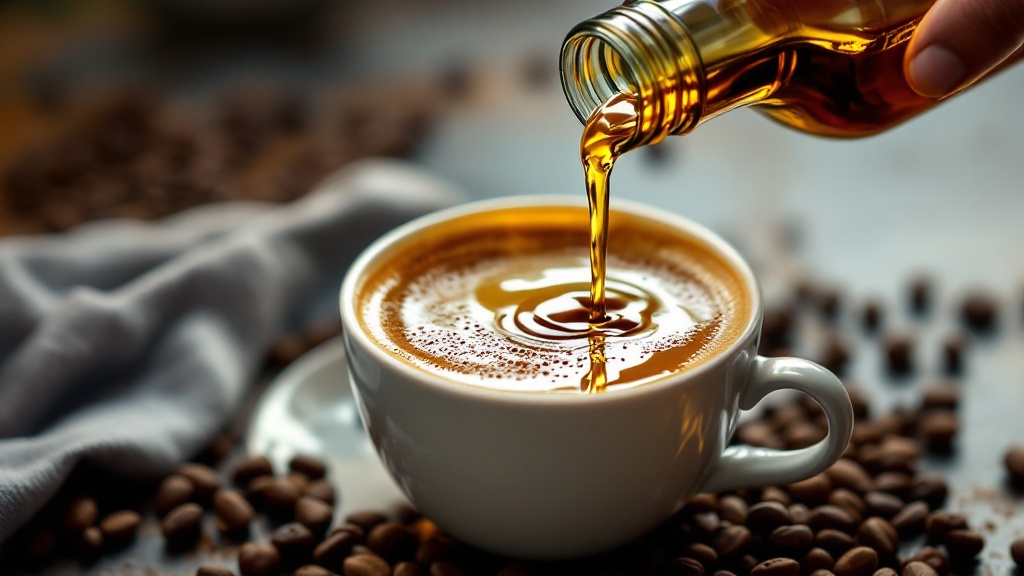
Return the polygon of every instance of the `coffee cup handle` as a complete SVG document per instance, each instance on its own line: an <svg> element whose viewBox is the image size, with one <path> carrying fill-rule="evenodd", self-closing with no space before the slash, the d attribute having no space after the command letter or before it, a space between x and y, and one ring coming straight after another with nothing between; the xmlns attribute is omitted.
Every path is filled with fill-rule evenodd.
<svg viewBox="0 0 1024 576"><path fill-rule="evenodd" d="M807 360L787 357L769 358L759 356L755 360L752 372L739 399L739 409L750 410L769 393L782 389L794 389L808 394L822 407L828 423L828 434L823 440L810 447L792 450L780 450L740 445L731 446L724 451L702 490L706 492L718 492L747 487L787 484L805 479L824 471L840 458L846 449L851 437L854 421L852 405L849 396L840 380L825 368Z"/></svg>

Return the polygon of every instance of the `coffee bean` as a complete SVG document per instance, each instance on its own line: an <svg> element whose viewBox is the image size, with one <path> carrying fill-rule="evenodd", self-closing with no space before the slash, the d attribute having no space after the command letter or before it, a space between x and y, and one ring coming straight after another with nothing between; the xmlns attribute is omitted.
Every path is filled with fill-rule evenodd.
<svg viewBox="0 0 1024 576"><path fill-rule="evenodd" d="M736 565L736 573L744 575L749 575L751 572L760 562L758 558L750 553L742 555Z"/></svg>
<svg viewBox="0 0 1024 576"><path fill-rule="evenodd" d="M343 567L343 576L391 576L391 567L384 559L368 553L350 556L344 560Z"/></svg>
<svg viewBox="0 0 1024 576"><path fill-rule="evenodd" d="M963 358L964 352L967 346L967 339L962 336L956 335L947 338L943 343L943 369L946 374L953 375L959 375L963 370Z"/></svg>
<svg viewBox="0 0 1024 576"><path fill-rule="evenodd" d="M387 521L387 518L381 513L374 511L363 511L350 514L345 519L346 523L354 524L368 531L377 525Z"/></svg>
<svg viewBox="0 0 1024 576"><path fill-rule="evenodd" d="M780 449L784 448L784 444L780 438L776 435L772 427L768 424L762 421L755 420L741 426L737 429L736 438L740 443L760 447Z"/></svg>
<svg viewBox="0 0 1024 576"><path fill-rule="evenodd" d="M883 306L879 301L873 300L866 303L863 310L862 319L863 326L869 331L874 331L878 329L882 322L883 312Z"/></svg>
<svg viewBox="0 0 1024 576"><path fill-rule="evenodd" d="M868 510L862 498L852 491L844 488L839 488L830 493L827 499L827 503L837 507L847 512L855 523L860 521Z"/></svg>
<svg viewBox="0 0 1024 576"><path fill-rule="evenodd" d="M817 531L825 529L832 529L841 531L847 533L853 533L857 527L856 523L849 513L843 509L832 505L822 505L811 510L810 527Z"/></svg>
<svg viewBox="0 0 1024 576"><path fill-rule="evenodd" d="M902 510L905 504L903 500L896 496L891 494L874 491L866 494L863 499L866 506L867 514L881 517L887 519L891 519Z"/></svg>
<svg viewBox="0 0 1024 576"><path fill-rule="evenodd" d="M272 465L268 458L264 456L257 455L246 458L240 461L234 468L232 474L232 479L233 483L239 486L248 486L255 479L262 476L273 476L274 473Z"/></svg>
<svg viewBox="0 0 1024 576"><path fill-rule="evenodd" d="M361 541L365 538L366 532L361 526L347 522L332 529L330 533L332 535L342 532L348 532L354 535L357 540Z"/></svg>
<svg viewBox="0 0 1024 576"><path fill-rule="evenodd" d="M723 558L735 557L743 554L750 543L752 538L751 532L746 526L738 525L726 526L715 535L712 544L718 555Z"/></svg>
<svg viewBox="0 0 1024 576"><path fill-rule="evenodd" d="M252 480L246 487L246 495L251 504L262 509L265 504L265 495L268 489L277 482L277 479L271 476L261 476Z"/></svg>
<svg viewBox="0 0 1024 576"><path fill-rule="evenodd" d="M931 546L922 546L910 559L911 562L922 562L929 566L941 576L949 573L949 561L943 552Z"/></svg>
<svg viewBox="0 0 1024 576"><path fill-rule="evenodd" d="M907 505L898 513L892 518L891 523L901 536L912 536L918 534L923 530L926 517L930 511L928 505L921 501L915 501Z"/></svg>
<svg viewBox="0 0 1024 576"><path fill-rule="evenodd" d="M841 299L839 294L835 289L824 287L819 287L816 297L816 303L819 311L824 319L829 320L834 320L838 318L841 305Z"/></svg>
<svg viewBox="0 0 1024 576"><path fill-rule="evenodd" d="M141 518L138 513L130 510L122 510L113 513L104 518L100 523L99 527L102 533L105 546L112 549L121 547L131 542L135 537L138 529L141 523Z"/></svg>
<svg viewBox="0 0 1024 576"><path fill-rule="evenodd" d="M234 572L228 568L220 566L208 565L202 565L197 568L195 576L235 576Z"/></svg>
<svg viewBox="0 0 1024 576"><path fill-rule="evenodd" d="M285 478L293 484L298 489L301 494L311 481L309 477L302 473L293 471L291 471L286 474Z"/></svg>
<svg viewBox="0 0 1024 576"><path fill-rule="evenodd" d="M98 519L98 507L96 501L92 498L87 496L83 496L74 499L68 504L61 519L61 526L69 532L78 533L90 527L95 525Z"/></svg>
<svg viewBox="0 0 1024 576"><path fill-rule="evenodd" d="M873 573L873 576L898 576L898 573L893 569L888 567L880 568Z"/></svg>
<svg viewBox="0 0 1024 576"><path fill-rule="evenodd" d="M848 343L839 336L831 335L827 340L821 356L820 364L837 375L842 376L849 361L851 354Z"/></svg>
<svg viewBox="0 0 1024 576"><path fill-rule="evenodd" d="M224 532L234 532L239 533L247 530L254 517L253 508L241 494L233 490L221 489L215 493L213 502L218 521L217 524L219 529Z"/></svg>
<svg viewBox="0 0 1024 576"><path fill-rule="evenodd" d="M721 520L729 522L739 525L746 523L749 507L745 500L735 495L728 495L721 498L719 502L719 515Z"/></svg>
<svg viewBox="0 0 1024 576"><path fill-rule="evenodd" d="M834 565L834 558L829 552L822 548L816 547L808 551L800 561L802 574L809 574L817 570L831 570Z"/></svg>
<svg viewBox="0 0 1024 576"><path fill-rule="evenodd" d="M775 306L770 308L766 309L763 320L761 334L762 338L761 343L772 348L779 348L791 345L792 329L794 325L796 317L793 309L788 306Z"/></svg>
<svg viewBox="0 0 1024 576"><path fill-rule="evenodd" d="M915 476L910 499L923 501L933 508L941 507L945 503L948 493L948 487L943 477L934 473L922 473Z"/></svg>
<svg viewBox="0 0 1024 576"><path fill-rule="evenodd" d="M700 493L690 498L684 506L684 510L691 513L712 512L718 512L719 500L717 495L713 493Z"/></svg>
<svg viewBox="0 0 1024 576"><path fill-rule="evenodd" d="M839 488L845 488L860 494L873 490L873 482L869 474L857 463L850 459L842 458L827 469L826 473L831 480L834 487Z"/></svg>
<svg viewBox="0 0 1024 576"><path fill-rule="evenodd" d="M295 506L301 494L300 489L290 480L286 478L272 478L261 491L261 499L268 514L281 519L289 519L293 518Z"/></svg>
<svg viewBox="0 0 1024 576"><path fill-rule="evenodd" d="M802 504L798 503L790 505L787 509L790 515L792 523L798 525L809 525L811 514L810 508Z"/></svg>
<svg viewBox="0 0 1024 576"><path fill-rule="evenodd" d="M1004 456L1004 465L1012 483L1016 485L1024 484L1024 446L1019 445L1015 445L1008 448Z"/></svg>
<svg viewBox="0 0 1024 576"><path fill-rule="evenodd" d="M208 466L197 463L187 463L180 466L177 471L177 474L189 479L192 483L195 491L194 496L197 502L204 506L209 504L212 500L214 494L220 487L220 481L216 472Z"/></svg>
<svg viewBox="0 0 1024 576"><path fill-rule="evenodd" d="M760 535L767 535L780 526L791 524L791 518L786 507L776 502L761 502L750 507L748 513L747 525L751 532Z"/></svg>
<svg viewBox="0 0 1024 576"><path fill-rule="evenodd" d="M86 564L90 564L96 561L99 557L104 547L103 533L97 526L91 526L84 529L80 534L76 543L76 556L80 563Z"/></svg>
<svg viewBox="0 0 1024 576"><path fill-rule="evenodd" d="M962 303L961 312L961 317L966 326L974 331L985 332L993 330L997 314L997 304L995 300L991 295L980 292L976 292L967 295Z"/></svg>
<svg viewBox="0 0 1024 576"><path fill-rule="evenodd" d="M1010 550L1011 556L1018 569L1024 568L1024 538L1018 538L1011 543Z"/></svg>
<svg viewBox="0 0 1024 576"><path fill-rule="evenodd" d="M956 529L945 534L943 541L951 562L957 565L962 565L971 561L979 554L984 547L985 542L983 537L979 534L972 531L961 529Z"/></svg>
<svg viewBox="0 0 1024 576"><path fill-rule="evenodd" d="M712 547L702 543L693 543L684 547L681 553L681 556L695 559L703 565L706 572L711 570L718 561L718 554Z"/></svg>
<svg viewBox="0 0 1024 576"><path fill-rule="evenodd" d="M340 531L330 535L322 542L315 547L312 558L314 563L329 568L339 566L345 558L351 552L352 548L359 540L352 532Z"/></svg>
<svg viewBox="0 0 1024 576"><path fill-rule="evenodd" d="M956 410L959 404L960 392L957 387L948 383L935 385L925 389L922 394L922 409L941 409Z"/></svg>
<svg viewBox="0 0 1024 576"><path fill-rule="evenodd" d="M874 549L864 546L860 546L851 549L838 558L833 569L836 576L871 576L878 567L878 556Z"/></svg>
<svg viewBox="0 0 1024 576"><path fill-rule="evenodd" d="M909 474L898 472L884 472L879 474L875 478L875 487L878 491L892 494L902 498L908 498L913 487L913 478Z"/></svg>
<svg viewBox="0 0 1024 576"><path fill-rule="evenodd" d="M303 474L311 480L318 480L324 478L327 470L326 465L323 460L307 455L295 455L289 462L289 470Z"/></svg>
<svg viewBox="0 0 1024 576"><path fill-rule="evenodd" d="M917 314L922 314L927 311L930 306L932 298L932 281L930 277L921 275L912 279L909 285L909 303L911 311Z"/></svg>
<svg viewBox="0 0 1024 576"><path fill-rule="evenodd" d="M313 480L306 485L302 492L303 495L318 499L332 506L335 504L335 490L332 484L325 480Z"/></svg>
<svg viewBox="0 0 1024 576"><path fill-rule="evenodd" d="M853 547L856 543L854 537L847 533L832 529L825 529L816 533L815 538L815 546L823 548L835 557L841 555Z"/></svg>
<svg viewBox="0 0 1024 576"><path fill-rule="evenodd" d="M782 549L787 556L794 558L799 558L811 548L814 542L814 534L809 526L802 525L792 525L788 526L782 526L774 530L768 539L769 543Z"/></svg>
<svg viewBox="0 0 1024 576"><path fill-rule="evenodd" d="M320 538L329 528L333 518L333 510L330 506L319 499L303 496L298 499L295 510L295 519L307 527L312 532Z"/></svg>
<svg viewBox="0 0 1024 576"><path fill-rule="evenodd" d="M373 527L366 536L366 545L377 554L386 559L391 560L411 558L416 550L417 542L415 535L407 528L399 524L391 522L384 522Z"/></svg>
<svg viewBox="0 0 1024 576"><path fill-rule="evenodd" d="M946 410L930 410L922 416L919 428L929 450L940 452L946 452L950 450L952 442L958 431L958 422L954 412Z"/></svg>
<svg viewBox="0 0 1024 576"><path fill-rule="evenodd" d="M887 520L877 517L871 517L864 521L860 526L858 530L858 538L861 543L874 549L882 555L891 556L895 554L899 546L900 540L896 530Z"/></svg>
<svg viewBox="0 0 1024 576"><path fill-rule="evenodd" d="M336 576L333 572L321 566L313 565L306 565L296 569L293 574L293 576Z"/></svg>
<svg viewBox="0 0 1024 576"><path fill-rule="evenodd" d="M832 487L832 483L828 475L822 473L805 480L788 485L786 489L793 498L800 502L809 506L817 506L825 503L828 499Z"/></svg>
<svg viewBox="0 0 1024 576"><path fill-rule="evenodd" d="M310 560L316 542L316 538L311 531L300 523L292 522L281 526L273 531L270 538L271 542L280 554L282 562L287 565L296 565L306 563Z"/></svg>
<svg viewBox="0 0 1024 576"><path fill-rule="evenodd" d="M704 512L695 514L691 518L691 525L696 532L705 536L712 536L718 529L720 521L719 516L714 512Z"/></svg>
<svg viewBox="0 0 1024 576"><path fill-rule="evenodd" d="M770 486L763 489L761 495L762 501L769 502L776 502L781 504L784 506L789 506L792 502L792 500L788 494L779 487Z"/></svg>
<svg viewBox="0 0 1024 576"><path fill-rule="evenodd" d="M947 511L939 510L930 513L925 520L925 532L930 541L941 541L946 534L953 530L964 530L968 528L966 520L963 516Z"/></svg>
<svg viewBox="0 0 1024 576"><path fill-rule="evenodd" d="M923 562L917 561L907 562L903 569L900 576L938 576L938 575L934 568Z"/></svg>
<svg viewBox="0 0 1024 576"><path fill-rule="evenodd" d="M692 558L681 557L670 560L664 572L667 576L705 576L705 570L702 564L698 561Z"/></svg>
<svg viewBox="0 0 1024 576"><path fill-rule="evenodd" d="M238 563L241 576L270 576L278 572L280 565L280 556L278 551L273 545L248 542L241 546L238 553Z"/></svg>
<svg viewBox="0 0 1024 576"><path fill-rule="evenodd" d="M912 339L908 336L901 336L896 335L886 338L885 343L886 363L887 369L892 376L904 376L913 371L913 358L912 358L914 343Z"/></svg>
<svg viewBox="0 0 1024 576"><path fill-rule="evenodd" d="M162 480L157 490L153 505L157 513L162 516L168 513L170 510L190 501L195 493L195 489L191 480L183 476L175 474L167 477Z"/></svg>
<svg viewBox="0 0 1024 576"><path fill-rule="evenodd" d="M413 562L405 561L395 565L392 576L423 576L426 574L420 566ZM517 574L522 574L525 576L530 572L507 572L503 571L499 572L499 576L505 574L508 576L513 576Z"/></svg>
<svg viewBox="0 0 1024 576"><path fill-rule="evenodd" d="M194 544L200 536L202 531L203 509L196 503L186 503L175 508L166 515L161 523L162 533L169 544L176 546Z"/></svg>
<svg viewBox="0 0 1024 576"><path fill-rule="evenodd" d="M792 558L773 558L762 562L753 568L750 573L751 576L798 576L800 573L800 564Z"/></svg>
<svg viewBox="0 0 1024 576"><path fill-rule="evenodd" d="M914 439L898 436L891 436L884 439L879 446L879 453L876 469L878 471L901 471L912 472L917 460L921 457L923 450L921 444Z"/></svg>

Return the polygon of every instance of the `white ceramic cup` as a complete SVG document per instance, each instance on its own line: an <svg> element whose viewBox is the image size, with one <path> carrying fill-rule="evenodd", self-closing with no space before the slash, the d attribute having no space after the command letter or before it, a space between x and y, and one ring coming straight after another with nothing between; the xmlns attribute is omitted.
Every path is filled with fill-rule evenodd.
<svg viewBox="0 0 1024 576"><path fill-rule="evenodd" d="M842 384L833 374L811 361L793 358L767 358L756 355L763 310L759 289L748 265L722 239L691 221L637 204L615 202L612 209L627 212L701 240L741 274L754 311L738 340L698 366L636 387L588 395L497 391L451 381L405 362L388 352L360 328L356 297L364 281L393 254L416 244L427 229L441 230L449 219L517 206L580 206L566 197L527 197L477 202L428 215L400 227L374 242L352 265L342 285L340 299L343 335L355 398L378 454L410 501L449 534L478 547L509 556L539 559L569 558L604 551L638 538L677 512L694 493L795 482L822 472L840 457L849 442L853 425L852 405ZM727 445L737 425L739 412L753 408L768 392L789 388L807 393L821 405L830 427L826 438L812 447L787 451Z"/></svg>

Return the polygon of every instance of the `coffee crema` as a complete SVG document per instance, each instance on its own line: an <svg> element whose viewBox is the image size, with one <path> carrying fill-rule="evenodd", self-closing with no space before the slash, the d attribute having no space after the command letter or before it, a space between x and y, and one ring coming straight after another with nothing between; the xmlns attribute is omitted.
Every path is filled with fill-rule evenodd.
<svg viewBox="0 0 1024 576"><path fill-rule="evenodd" d="M604 320L593 324L586 207L561 206L509 208L460 217L422 231L395 246L371 269L356 293L362 327L383 348L410 365L450 380L497 390L556 392L591 392L635 386L695 367L735 343L750 319L753 300L741 275L701 241L661 223L627 213L613 212L609 228L616 241L609 247ZM599 377L593 373L595 352L604 355Z"/></svg>

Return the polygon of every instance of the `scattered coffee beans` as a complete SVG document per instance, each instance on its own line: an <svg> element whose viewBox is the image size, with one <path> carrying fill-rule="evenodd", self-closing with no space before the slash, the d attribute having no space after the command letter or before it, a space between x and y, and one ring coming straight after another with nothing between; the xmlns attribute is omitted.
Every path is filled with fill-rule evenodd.
<svg viewBox="0 0 1024 576"><path fill-rule="evenodd" d="M277 573L281 564L280 554L275 546L268 544L261 544L249 542L242 545L239 550L238 555L239 570L242 576L271 576Z"/></svg>

